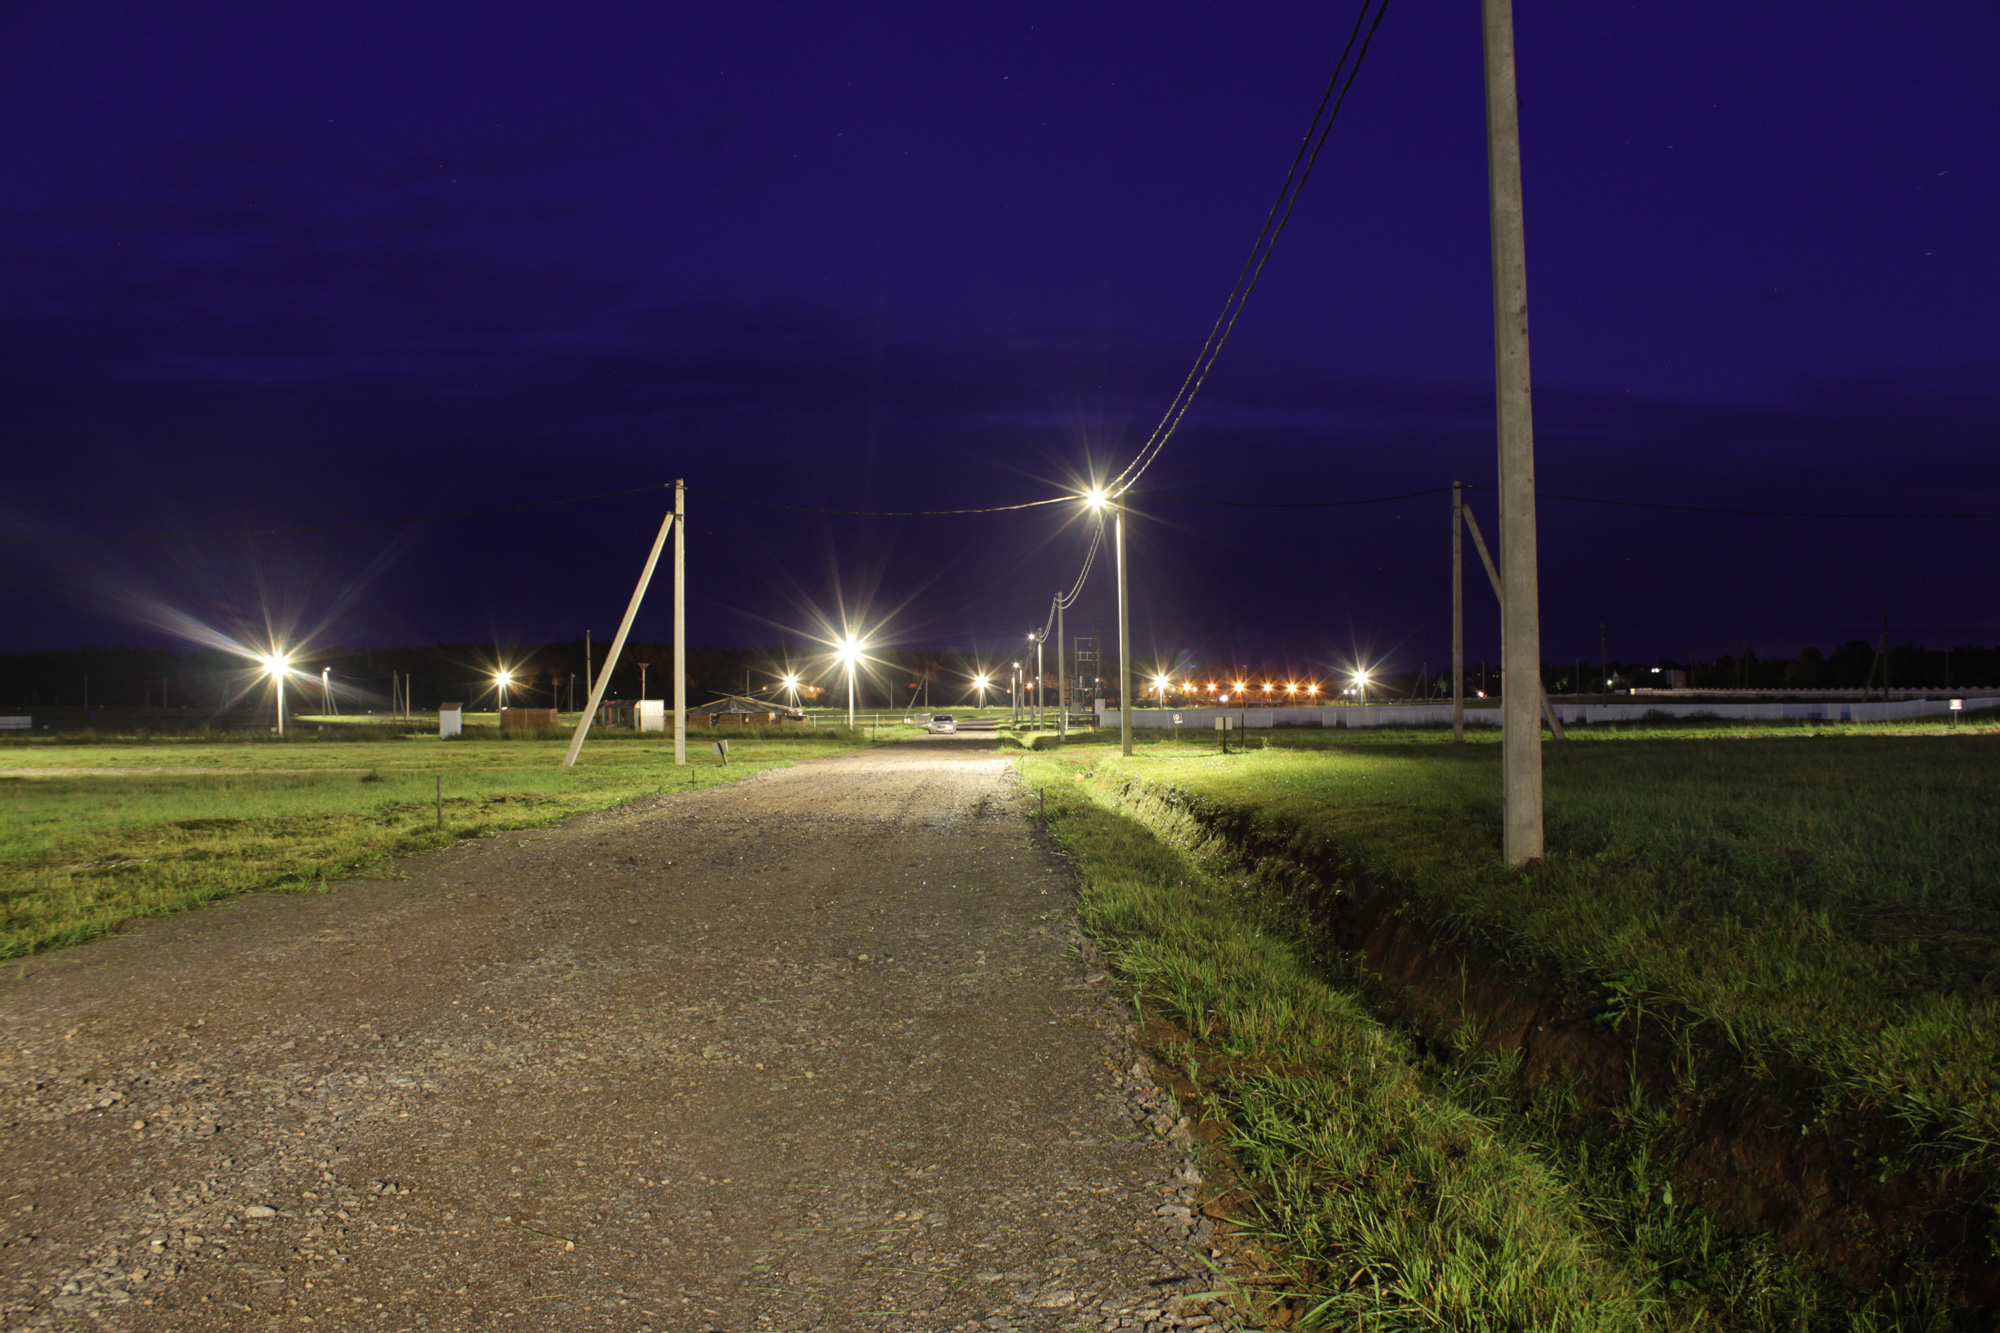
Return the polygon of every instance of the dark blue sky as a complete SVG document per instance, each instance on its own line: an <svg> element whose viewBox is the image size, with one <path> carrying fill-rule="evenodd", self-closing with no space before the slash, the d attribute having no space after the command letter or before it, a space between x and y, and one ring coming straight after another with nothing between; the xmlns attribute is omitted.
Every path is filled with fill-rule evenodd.
<svg viewBox="0 0 2000 1333"><path fill-rule="evenodd" d="M1033 500L1130 455L1163 410L1236 276L1354 16L1346 5L577 6L15 5L0 15L0 535L56 537L301 526L500 505L689 479L693 636L717 644L775 640L845 606L907 646L1001 646L1036 624L1083 554L1083 527L1056 508L968 519L838 520L733 505L712 492L839 508L954 507ZM1540 483L1544 492L1763 509L2000 512L2000 99L2000 13L1987 3L1521 3L1517 11ZM1490 306L1477 4L1395 0L1290 227L1206 390L1143 490L1238 500L1341 500L1493 481ZM344 644L611 634L659 515L657 496L405 527L179 543L10 544L0 550L0 649L172 638L173 626L289 623ZM1626 658L1834 644L1890 620L1896 638L2000 640L1992 576L2000 523L1750 519L1546 502L1541 510L1546 655L1596 655L1598 621ZM1144 647L1299 663L1362 655L1436 668L1448 647L1446 499L1353 509L1234 511L1143 499L1133 524L1134 637ZM1497 654L1496 617L1473 597L1472 655ZM1097 577L1071 628L1109 618L1109 578ZM639 632L665 636L665 598L654 599Z"/></svg>

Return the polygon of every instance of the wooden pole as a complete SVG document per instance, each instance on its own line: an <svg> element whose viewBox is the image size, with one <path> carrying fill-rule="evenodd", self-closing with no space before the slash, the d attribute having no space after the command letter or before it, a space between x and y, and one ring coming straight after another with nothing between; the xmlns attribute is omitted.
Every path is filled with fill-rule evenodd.
<svg viewBox="0 0 2000 1333"><path fill-rule="evenodd" d="M685 483L678 478L675 483L674 521L673 630L674 639L673 658L674 755L676 765L686 766L686 644L685 621L685 545L684 541Z"/></svg>
<svg viewBox="0 0 2000 1333"><path fill-rule="evenodd" d="M632 626L669 533L677 528L676 515L671 511L664 521L649 554L626 612L608 654L604 669L597 673L596 680L563 761L563 767L574 766L601 699L611 678L616 662Z"/></svg>

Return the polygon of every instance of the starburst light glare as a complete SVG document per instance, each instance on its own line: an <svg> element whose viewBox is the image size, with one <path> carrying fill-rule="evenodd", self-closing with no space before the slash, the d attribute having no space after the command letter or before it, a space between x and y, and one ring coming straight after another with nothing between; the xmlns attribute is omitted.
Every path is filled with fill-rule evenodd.
<svg viewBox="0 0 2000 1333"><path fill-rule="evenodd" d="M1094 486L1083 497L1087 504L1093 509L1101 510L1109 504L1111 497L1104 488Z"/></svg>
<svg viewBox="0 0 2000 1333"><path fill-rule="evenodd" d="M282 737L284 733L284 679L292 669L289 657L280 651L263 656L259 659L266 673L272 677L275 686L277 734Z"/></svg>

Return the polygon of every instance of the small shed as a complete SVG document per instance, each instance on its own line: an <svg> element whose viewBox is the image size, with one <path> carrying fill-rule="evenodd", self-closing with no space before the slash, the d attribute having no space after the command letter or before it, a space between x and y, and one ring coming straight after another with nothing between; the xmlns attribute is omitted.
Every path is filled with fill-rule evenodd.
<svg viewBox="0 0 2000 1333"><path fill-rule="evenodd" d="M463 703L441 703L438 710L440 739L461 736L463 729Z"/></svg>
<svg viewBox="0 0 2000 1333"><path fill-rule="evenodd" d="M622 700L605 700L600 704L594 719L594 725L606 727L635 727L636 707L635 702Z"/></svg>
<svg viewBox="0 0 2000 1333"><path fill-rule="evenodd" d="M663 700L638 700L636 711L637 729L642 732L664 732L666 728L666 705Z"/></svg>

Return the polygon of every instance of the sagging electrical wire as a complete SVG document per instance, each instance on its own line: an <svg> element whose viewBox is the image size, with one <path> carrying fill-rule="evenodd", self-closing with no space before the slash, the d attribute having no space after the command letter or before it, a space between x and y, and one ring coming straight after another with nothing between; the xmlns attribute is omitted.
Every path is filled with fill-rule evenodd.
<svg viewBox="0 0 2000 1333"><path fill-rule="evenodd" d="M1384 16L1389 0L1363 0L1350 36L1253 247L1215 323L1176 395L1138 454L1106 487L1118 495L1136 483L1164 448L1197 395L1231 333L1293 211Z"/></svg>
<svg viewBox="0 0 2000 1333"><path fill-rule="evenodd" d="M1066 610L1073 606L1080 595L1094 562L1094 558L1102 543L1104 534L1103 524L1100 520L1077 579L1068 594L1056 594L1052 600L1041 636L1044 642L1054 624L1058 609Z"/></svg>

